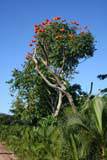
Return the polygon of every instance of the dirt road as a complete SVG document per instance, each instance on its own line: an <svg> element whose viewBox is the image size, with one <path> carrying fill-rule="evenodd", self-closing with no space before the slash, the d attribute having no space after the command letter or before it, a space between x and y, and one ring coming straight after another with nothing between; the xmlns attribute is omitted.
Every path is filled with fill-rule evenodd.
<svg viewBox="0 0 107 160"><path fill-rule="evenodd" d="M17 159L12 152L6 150L4 146L5 145L0 143L0 160L17 160Z"/></svg>

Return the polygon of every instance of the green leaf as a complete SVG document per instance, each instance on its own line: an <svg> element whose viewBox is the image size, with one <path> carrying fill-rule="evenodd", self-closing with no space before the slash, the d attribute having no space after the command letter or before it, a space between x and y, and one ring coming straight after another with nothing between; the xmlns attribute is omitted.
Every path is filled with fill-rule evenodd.
<svg viewBox="0 0 107 160"><path fill-rule="evenodd" d="M79 160L78 155L76 144L74 138L72 134L70 134L71 143L73 148L75 160Z"/></svg>
<svg viewBox="0 0 107 160"><path fill-rule="evenodd" d="M78 114L77 116L73 116L69 119L68 120L67 125L70 126L71 125L72 126L76 125L81 127L88 131L89 131L89 130L85 124L84 124Z"/></svg>
<svg viewBox="0 0 107 160"><path fill-rule="evenodd" d="M96 96L94 99L93 104L94 109L96 117L96 121L97 119L96 123L97 121L96 125L99 133L102 135L102 115L104 107L103 101L101 97Z"/></svg>

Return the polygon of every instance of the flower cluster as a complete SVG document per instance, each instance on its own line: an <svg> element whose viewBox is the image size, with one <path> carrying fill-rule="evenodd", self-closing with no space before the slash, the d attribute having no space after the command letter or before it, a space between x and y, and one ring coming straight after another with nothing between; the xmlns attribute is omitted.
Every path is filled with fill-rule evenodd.
<svg viewBox="0 0 107 160"><path fill-rule="evenodd" d="M52 19L55 20L60 20L62 18L60 16L56 16Z"/></svg>
<svg viewBox="0 0 107 160"><path fill-rule="evenodd" d="M65 29L63 28L61 28L60 31L64 32Z"/></svg>
<svg viewBox="0 0 107 160"><path fill-rule="evenodd" d="M34 38L29 44L30 47L33 47L33 45L36 50L37 48L38 41L37 39L41 37L46 37L44 38L51 36L48 34L55 33L53 34L54 40L60 40L64 38L69 39L70 37L71 41L74 40L75 37L79 35L81 36L84 35L85 31L83 30L87 30L88 32L88 27L87 25L82 28L77 26L79 26L79 25L78 21L73 21L68 24L66 21L67 20L61 20L61 17L60 16L56 16L50 20L48 18L43 22L42 22L39 24L34 24L34 32L36 34L32 37ZM66 29L67 24L69 27L69 24L74 25L75 25L75 32L77 29L77 32L75 33L72 32L72 28L71 31ZM28 60L29 60L31 56L29 53L26 58ZM51 24L52 25L52 29L48 29L51 28ZM67 23L64 23L65 22Z"/></svg>
<svg viewBox="0 0 107 160"><path fill-rule="evenodd" d="M80 24L76 21L73 21L70 23L78 26Z"/></svg>
<svg viewBox="0 0 107 160"><path fill-rule="evenodd" d="M58 40L62 39L64 37L61 35L57 35L56 38Z"/></svg>

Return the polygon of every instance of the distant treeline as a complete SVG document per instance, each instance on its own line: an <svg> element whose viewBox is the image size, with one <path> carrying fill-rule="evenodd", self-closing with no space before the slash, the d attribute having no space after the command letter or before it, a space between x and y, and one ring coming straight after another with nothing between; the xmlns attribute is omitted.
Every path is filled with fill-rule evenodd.
<svg viewBox="0 0 107 160"><path fill-rule="evenodd" d="M32 124L30 122L21 120L16 120L16 117L13 115L12 115L1 113L0 116L0 125L20 125L31 126Z"/></svg>

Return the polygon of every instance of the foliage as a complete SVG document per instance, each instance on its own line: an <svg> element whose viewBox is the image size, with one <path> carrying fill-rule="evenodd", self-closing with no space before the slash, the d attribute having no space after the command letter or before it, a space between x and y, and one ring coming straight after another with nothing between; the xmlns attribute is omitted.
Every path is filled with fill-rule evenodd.
<svg viewBox="0 0 107 160"><path fill-rule="evenodd" d="M4 114L0 114L0 124L5 125L12 125L13 121L14 121L14 117L12 115Z"/></svg>
<svg viewBox="0 0 107 160"><path fill-rule="evenodd" d="M99 78L101 80L103 80L107 78L107 74L101 74L96 77Z"/></svg>
<svg viewBox="0 0 107 160"><path fill-rule="evenodd" d="M57 20L52 19L51 21L47 19L39 25L34 25L34 28L36 40L32 40L32 43L29 44L33 46L36 51L36 55L39 63L43 66L43 62L41 58L43 58L46 62L49 68L50 66L56 73L62 77L65 75L65 77L72 75L72 74L75 70L75 68L79 63L79 59L86 58L93 56L93 53L95 49L94 46L94 39L91 33L83 28L80 29L79 26L80 27L78 23L75 23L75 25L72 21L71 23L64 22L60 20L62 18L58 17ZM35 45L36 45L36 49L35 49Z"/></svg>
<svg viewBox="0 0 107 160"><path fill-rule="evenodd" d="M99 78L101 80L105 80L107 78L107 74L101 74L96 77ZM107 88L102 89L100 90L103 95L107 95Z"/></svg>
<svg viewBox="0 0 107 160"><path fill-rule="evenodd" d="M92 160L100 159L105 160L107 156L107 141L105 140L107 135L107 129L106 131L107 124L105 123L107 120L107 116L105 116L107 113L107 104L103 99L103 98L97 96L88 102L88 107L86 106L85 105L86 109L81 110L81 112L74 115L74 113L67 121L68 127L72 126L71 127L71 132L75 138L75 141L78 152L77 151L79 159L85 160L86 159L94 159Z"/></svg>
<svg viewBox="0 0 107 160"><path fill-rule="evenodd" d="M11 149L23 160L25 159L30 160L61 160L91 160L89 159L96 160L105 160L107 155L107 143L106 139L107 135L107 123L106 125L107 117L107 97L101 97L97 96L85 103L84 107L79 111L74 114L72 111L71 107L64 109L59 118L54 118L53 116L49 116L46 118L42 118L38 123L38 127L32 126L19 125L19 124L11 126L5 125L1 125L0 130L0 138L2 141L6 141L10 149Z"/></svg>
<svg viewBox="0 0 107 160"><path fill-rule="evenodd" d="M15 101L13 101L11 110L10 110L13 114L15 118L18 121L27 121L25 122L36 126L41 117L47 117L47 116L52 114L55 111L57 102L58 101L57 92L52 88L47 85L43 80L34 70L34 66L31 62L27 61L23 66L22 72L16 69L13 70L12 74L12 78L11 80L7 82L11 87L10 86L11 95L15 95L16 93L16 97ZM75 104L78 108L79 109L84 102L84 101L87 96L87 94L86 93L82 91L81 86L77 84L75 84L71 86L69 82L67 82L67 90L72 96ZM66 97L64 97L63 100L62 107L62 111L66 106L70 105L69 104Z"/></svg>

